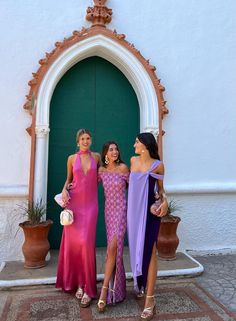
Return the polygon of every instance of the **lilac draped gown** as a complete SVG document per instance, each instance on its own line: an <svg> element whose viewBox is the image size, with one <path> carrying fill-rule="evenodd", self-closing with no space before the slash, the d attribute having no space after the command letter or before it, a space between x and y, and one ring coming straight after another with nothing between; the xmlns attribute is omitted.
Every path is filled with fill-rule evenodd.
<svg viewBox="0 0 236 321"><path fill-rule="evenodd" d="M157 179L163 179L163 175L156 174L151 172L160 164L160 160L156 160L147 172L131 172L130 174L128 196L128 210L127 214L128 234L131 267L134 281L134 287L136 291L145 290L147 282L147 275L153 247L154 244L157 240L160 224L160 218L150 213L150 207L155 201L155 192L157 188L157 184L156 183Z"/></svg>
<svg viewBox="0 0 236 321"><path fill-rule="evenodd" d="M77 154L75 162L73 166L73 176L72 187L69 192L71 198L67 207L73 211L74 217L74 222L70 225L64 226L60 248L57 274L56 287L61 288L66 291L76 291L79 286L84 288L84 290L91 298L95 298L97 293L96 282L96 265L95 248L96 226L98 211L97 186L97 163L89 151L90 159L90 167L87 173L85 174L82 168L79 151Z"/></svg>
<svg viewBox="0 0 236 321"><path fill-rule="evenodd" d="M109 245L115 237L117 240L117 244L116 263L115 268L113 274L109 283L109 289L112 289L114 291L108 291L107 300L107 304L120 302L124 300L126 295L126 283L125 272L123 262L123 258L124 238L126 230L127 224L127 213L126 190L129 173L125 174L120 173L104 172L99 172L99 180L101 180L104 188L105 200L105 219L107 239L107 244Z"/></svg>

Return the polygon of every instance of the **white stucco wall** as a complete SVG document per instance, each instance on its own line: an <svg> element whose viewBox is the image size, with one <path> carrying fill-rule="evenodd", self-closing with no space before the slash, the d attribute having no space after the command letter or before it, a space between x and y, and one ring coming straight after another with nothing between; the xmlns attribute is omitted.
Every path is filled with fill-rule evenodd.
<svg viewBox="0 0 236 321"><path fill-rule="evenodd" d="M113 19L109 27L125 34L130 42L134 44L151 63L156 65L158 74L166 88L165 96L171 113L164 119L164 128L166 132L164 139L164 152L166 171L165 185L171 196L180 199L183 208L181 212L182 221L179 227L180 248L201 251L220 250L225 248L236 249L236 233L232 230L236 223L235 209L236 175L235 161L236 157L236 93L236 21L235 17L236 5L235 0L151 0L146 2L133 0L126 1L110 0L106 4L113 9ZM0 36L1 40L0 53L1 68L0 79L1 116L0 121L0 142L2 150L0 161L1 174L0 179L0 261L20 258L20 236L16 238L12 237L7 223L14 207L26 195L29 173L30 138L24 129L30 125L30 117L22 108L28 89L27 83L31 78L31 72L35 72L39 67L38 62L44 55L52 50L55 42L71 35L72 31L90 25L85 20L86 7L93 4L91 0L70 0L66 1L58 0L23 1L0 0Z"/></svg>

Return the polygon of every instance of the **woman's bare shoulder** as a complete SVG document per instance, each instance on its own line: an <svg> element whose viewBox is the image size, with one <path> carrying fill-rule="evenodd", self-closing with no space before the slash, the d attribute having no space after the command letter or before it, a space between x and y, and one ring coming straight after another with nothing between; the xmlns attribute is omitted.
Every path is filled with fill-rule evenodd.
<svg viewBox="0 0 236 321"><path fill-rule="evenodd" d="M106 168L102 166L100 166L98 170L99 173L105 172L106 170Z"/></svg>
<svg viewBox="0 0 236 321"><path fill-rule="evenodd" d="M164 165L162 161L161 161L155 168L153 172L157 174L165 175L164 174Z"/></svg>
<svg viewBox="0 0 236 321"><path fill-rule="evenodd" d="M141 156L132 156L130 159L131 164L132 163L135 163L139 161L140 157Z"/></svg>
<svg viewBox="0 0 236 321"><path fill-rule="evenodd" d="M68 161L73 161L75 158L77 154L73 154L68 156Z"/></svg>
<svg viewBox="0 0 236 321"><path fill-rule="evenodd" d="M123 173L128 173L129 171L129 169L127 165L123 163L121 163L120 166L120 171Z"/></svg>
<svg viewBox="0 0 236 321"><path fill-rule="evenodd" d="M92 152L92 155L95 159L98 164L99 164L101 160L101 156L100 155L98 152Z"/></svg>

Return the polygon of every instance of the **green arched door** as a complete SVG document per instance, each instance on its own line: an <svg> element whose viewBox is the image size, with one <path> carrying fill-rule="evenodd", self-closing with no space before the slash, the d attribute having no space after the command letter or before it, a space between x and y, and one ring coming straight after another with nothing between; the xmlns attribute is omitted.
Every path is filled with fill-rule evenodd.
<svg viewBox="0 0 236 321"><path fill-rule="evenodd" d="M57 85L53 94L50 107L50 127L48 173L48 202L49 210L47 216L54 221L49 237L52 248L59 248L62 229L59 222L59 214L61 210L53 199L55 194L60 192L64 184L66 177L66 164L68 155L73 154L76 149L76 144L75 139L76 133L79 128L87 128L92 132L93 140L92 150L101 153L103 143L108 140L116 140L120 147L122 157L128 166L129 164L129 159L133 152L133 146L135 137L139 130L139 108L136 95L132 87L126 77L114 65L99 57L90 57L78 63L69 70L62 78ZM106 240L103 209L103 191L100 185L99 190L99 214L97 228L97 246L106 246Z"/></svg>

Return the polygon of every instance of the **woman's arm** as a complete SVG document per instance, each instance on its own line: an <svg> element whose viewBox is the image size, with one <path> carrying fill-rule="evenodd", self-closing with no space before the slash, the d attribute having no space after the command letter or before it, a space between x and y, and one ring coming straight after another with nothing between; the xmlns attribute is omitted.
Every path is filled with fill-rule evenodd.
<svg viewBox="0 0 236 321"><path fill-rule="evenodd" d="M99 153L95 152L92 152L92 156L95 158L97 165L98 169L102 164L101 161L101 157Z"/></svg>
<svg viewBox="0 0 236 321"><path fill-rule="evenodd" d="M136 160L138 156L132 156L130 159L130 172L132 172L133 171L135 166Z"/></svg>
<svg viewBox="0 0 236 321"><path fill-rule="evenodd" d="M120 169L121 173L125 174L129 173L129 169L127 165L123 163L121 164L120 165Z"/></svg>
<svg viewBox="0 0 236 321"><path fill-rule="evenodd" d="M68 157L67 164L67 178L63 187L62 192L62 199L65 204L67 204L70 198L67 188L70 183L72 182L73 178L73 173L72 168L73 170L73 165L74 155L72 155Z"/></svg>
<svg viewBox="0 0 236 321"><path fill-rule="evenodd" d="M161 217L166 215L167 214L168 206L167 198L165 192L164 187L163 180L158 179L157 181L158 189L158 193L160 197L161 201L161 204L157 211L157 212L159 211L161 212L157 215ZM156 168L155 173L162 175L164 175L164 164L162 163Z"/></svg>

